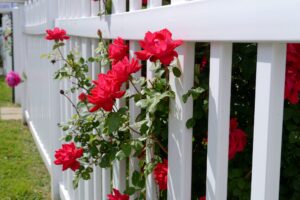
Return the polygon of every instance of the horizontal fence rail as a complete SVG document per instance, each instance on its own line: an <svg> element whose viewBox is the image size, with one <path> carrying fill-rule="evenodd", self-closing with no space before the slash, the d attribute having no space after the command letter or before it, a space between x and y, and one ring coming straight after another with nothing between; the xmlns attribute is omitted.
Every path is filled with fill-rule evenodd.
<svg viewBox="0 0 300 200"><path fill-rule="evenodd" d="M93 200L106 199L113 187L122 191L126 188L127 168L131 177L134 170L140 170L137 158L115 162L111 168L103 169L95 166L93 176L90 181L80 181L78 189L74 191L72 187L73 172L69 171L62 173L53 163L55 150L61 146L59 139L64 133L57 127L57 123L67 121L75 112L67 100L58 94L59 89L68 89L72 83L65 81L58 82L53 80L53 73L62 63L51 64L40 55L51 51L51 43L44 39L45 30L55 27L65 28L71 37L62 51L64 55L74 49L86 58L94 55L98 43L97 29L101 30L104 39L109 40L120 36L129 41L130 56L134 57L134 52L140 49L138 41L144 37L145 32L168 28L174 34L174 38L180 38L185 42L178 50L180 66L182 73L180 80L170 75L170 84L177 97L170 102L168 149L169 149L168 200L191 200L192 156L192 129L186 129L186 122L193 114L193 102L190 98L187 103L183 103L181 96L194 86L195 42L210 42L211 53L210 59L209 107L206 196L208 200L227 200L228 155L231 84L232 50L232 42L258 42L258 54L257 63L253 160L251 200L277 200L279 191L280 160L283 112L283 96L286 46L286 42L300 41L300 28L296 26L300 18L298 10L300 4L298 0L283 1L279 0L246 0L242 1L234 0L213 1L197 0L192 1L172 0L170 5L162 6L162 0L148 0L147 7L142 8L142 0L112 0L112 14L97 16L105 11L102 1L84 0L29 0L15 10L15 21L20 25L15 31L15 47L20 49L15 55L15 62L21 66L28 78L19 93L22 93L22 105L28 124L52 179L52 198L67 200ZM156 200L158 189L153 179L153 173L146 179L146 192L147 200ZM97 64L91 64L88 74L92 79L96 79L98 73L108 71L109 65L100 69ZM131 100L129 106L131 124L140 111ZM148 62L146 71L148 80L153 76ZM70 99L77 101L78 93L73 93ZM152 159L153 154L150 150L146 152L148 159ZM118 101L117 106L122 106L126 102ZM284 9L285 15L278 15ZM137 77L142 75L137 73Z"/></svg>

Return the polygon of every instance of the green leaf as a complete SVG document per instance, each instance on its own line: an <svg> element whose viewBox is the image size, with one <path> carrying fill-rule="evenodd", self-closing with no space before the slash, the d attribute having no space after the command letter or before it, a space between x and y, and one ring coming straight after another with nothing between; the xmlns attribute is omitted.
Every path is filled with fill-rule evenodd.
<svg viewBox="0 0 300 200"><path fill-rule="evenodd" d="M120 113L113 112L111 113L109 113L105 121L105 124L108 129L108 132L111 133L112 133L118 130L122 123L122 119L120 115L118 114Z"/></svg>
<svg viewBox="0 0 300 200"><path fill-rule="evenodd" d="M73 188L76 189L77 188L79 183L80 177L79 175L76 175L73 180Z"/></svg>
<svg viewBox="0 0 300 200"><path fill-rule="evenodd" d="M134 194L137 190L133 187L127 187L125 191L124 192L124 193L129 195L130 196Z"/></svg>
<svg viewBox="0 0 300 200"><path fill-rule="evenodd" d="M137 187L142 188L144 187L145 183L144 177L143 174L139 173L141 172L135 171L134 171L132 175L132 184Z"/></svg>
<svg viewBox="0 0 300 200"><path fill-rule="evenodd" d="M189 118L191 119L188 119L186 123L186 127L189 129L194 127L196 123L195 119L193 118Z"/></svg>
<svg viewBox="0 0 300 200"><path fill-rule="evenodd" d="M181 72L179 68L177 67L173 67L172 70L175 77L180 77L181 76Z"/></svg>
<svg viewBox="0 0 300 200"><path fill-rule="evenodd" d="M67 135L65 138L66 143L67 142L71 141L73 137L71 136L73 135Z"/></svg>

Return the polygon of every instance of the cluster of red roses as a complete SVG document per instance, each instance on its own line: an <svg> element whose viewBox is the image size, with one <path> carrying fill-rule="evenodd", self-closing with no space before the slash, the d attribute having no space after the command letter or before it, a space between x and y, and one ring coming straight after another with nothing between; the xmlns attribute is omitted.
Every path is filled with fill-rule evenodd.
<svg viewBox="0 0 300 200"><path fill-rule="evenodd" d="M287 55L286 72L285 93L285 99L286 99L292 104L298 104L299 100L300 84L300 56L299 58L300 52L300 44L288 44L287 47Z"/></svg>

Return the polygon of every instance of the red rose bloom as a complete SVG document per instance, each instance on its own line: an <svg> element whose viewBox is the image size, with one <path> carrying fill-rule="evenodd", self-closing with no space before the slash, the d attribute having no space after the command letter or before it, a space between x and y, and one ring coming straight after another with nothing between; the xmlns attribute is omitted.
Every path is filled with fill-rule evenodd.
<svg viewBox="0 0 300 200"><path fill-rule="evenodd" d="M229 160L232 160L235 156L237 152L242 152L245 148L247 142L247 138L246 133L242 130L238 128L238 122L236 118L232 118L230 121L230 126L229 145Z"/></svg>
<svg viewBox="0 0 300 200"><path fill-rule="evenodd" d="M167 182L168 176L167 178L168 172L168 160L164 159L163 163L158 163L154 169L154 177L156 182L159 186L159 189L162 190L166 190L167 188Z"/></svg>
<svg viewBox="0 0 300 200"><path fill-rule="evenodd" d="M52 30L46 30L47 35L46 35L45 39L49 40L53 40L58 41L68 40L70 37L66 35L66 31L64 29L60 29L56 27Z"/></svg>
<svg viewBox="0 0 300 200"><path fill-rule="evenodd" d="M79 158L83 155L83 149L81 148L76 148L74 143L73 142L69 144L63 144L61 149L56 150L55 155L56 160L53 162L57 165L63 165L62 171L63 169L63 171L69 168L70 168L74 171L75 171L80 168L80 163L76 160Z"/></svg>
<svg viewBox="0 0 300 200"><path fill-rule="evenodd" d="M206 196L203 196L198 199L200 200L206 200Z"/></svg>
<svg viewBox="0 0 300 200"><path fill-rule="evenodd" d="M107 74L115 83L119 83L120 85L125 82L128 81L129 76L133 73L137 72L138 71L141 69L141 65L139 63L136 59L132 59L130 63L127 57L124 57L123 60L120 61L112 66L112 70L110 70Z"/></svg>
<svg viewBox="0 0 300 200"><path fill-rule="evenodd" d="M128 53L129 49L127 45L125 44L123 39L119 37L118 38L114 40L112 44L109 45L108 50L109 57L112 61L112 64L114 64L120 61L125 57L128 57Z"/></svg>
<svg viewBox="0 0 300 200"><path fill-rule="evenodd" d="M140 41L140 44L143 49L144 50L135 53L138 59L142 60L146 60L150 59L150 61L155 62L158 60L164 65L168 65L173 61L174 57L178 57L178 55L174 48L176 48L182 44L182 40L172 40L172 35L170 31L166 29L157 32L151 33L152 32L147 32L143 41Z"/></svg>
<svg viewBox="0 0 300 200"><path fill-rule="evenodd" d="M83 91L78 97L79 100L83 102L87 100L87 96Z"/></svg>
<svg viewBox="0 0 300 200"><path fill-rule="evenodd" d="M129 200L129 195L125 194L123 195L118 191L120 190L114 189L113 188L113 193L115 194L108 194L107 196L108 200Z"/></svg>
<svg viewBox="0 0 300 200"><path fill-rule="evenodd" d="M91 94L87 96L89 102L95 105L94 107L90 109L90 112L94 112L101 108L102 108L106 111L111 111L115 102L116 98L121 98L125 93L125 91L120 91L120 84L115 83L112 79L105 74L99 74L98 76L98 80L94 81L95 87L91 90Z"/></svg>
<svg viewBox="0 0 300 200"><path fill-rule="evenodd" d="M145 6L147 5L147 0L142 0L142 5Z"/></svg>
<svg viewBox="0 0 300 200"><path fill-rule="evenodd" d="M300 84L300 44L288 44L287 47L287 58L286 71L285 92L285 99L286 99L292 104L298 104L299 100Z"/></svg>

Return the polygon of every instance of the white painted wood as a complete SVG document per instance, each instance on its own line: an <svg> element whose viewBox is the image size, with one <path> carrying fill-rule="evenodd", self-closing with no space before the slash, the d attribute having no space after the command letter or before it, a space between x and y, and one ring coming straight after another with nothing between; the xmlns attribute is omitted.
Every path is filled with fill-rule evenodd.
<svg viewBox="0 0 300 200"><path fill-rule="evenodd" d="M209 88L209 113L208 136L208 146L207 167L206 198L209 200L225 200L227 196L227 182L228 160L228 150L229 130L230 108L231 77L232 53L232 43L211 43L210 69Z"/></svg>
<svg viewBox="0 0 300 200"><path fill-rule="evenodd" d="M134 124L136 118L140 112L140 108L136 106L135 105L134 99L130 99L129 104L130 120L130 124ZM138 165L139 161L136 157L133 157L129 159L129 183L131 184L132 177L132 173L135 171L139 171L140 170ZM130 41L129 44L129 52L130 58L134 58L135 56L134 54L135 52L140 50L140 47L138 42L136 41ZM131 83L129 86L129 89L131 94L135 94L137 92ZM138 72L132 75L135 78L139 78L141 75L141 71ZM132 137L138 137L138 135L132 131L132 133L131 131ZM137 195L133 195L129 198L132 200L137 197L135 196ZM136 87L139 91L140 90L140 86L138 85L136 85ZM139 7L131 7L131 9L134 9Z"/></svg>
<svg viewBox="0 0 300 200"><path fill-rule="evenodd" d="M162 0L148 0L147 4L147 8L152 8L157 7L162 5Z"/></svg>
<svg viewBox="0 0 300 200"><path fill-rule="evenodd" d="M286 44L259 43L258 46L257 61L255 105L254 137L253 146L252 181L251 200L263 200L268 199L277 200L279 197L279 183L280 171L281 149L283 114L284 93L286 54Z"/></svg>
<svg viewBox="0 0 300 200"><path fill-rule="evenodd" d="M94 180L94 200L96 200L101 199L102 195L102 171L100 167L98 166L94 166L94 170L93 174ZM91 69L92 80L93 80L97 79L97 76L100 72L100 68L99 64L93 63ZM93 57L96 56L95 53L95 49L96 49L98 45L98 41L94 39L94 40L91 41L91 52ZM95 133L96 135L96 130Z"/></svg>
<svg viewBox="0 0 300 200"><path fill-rule="evenodd" d="M111 169L109 168L104 168L106 169L102 169L102 199L106 199L108 194L111 194Z"/></svg>
<svg viewBox="0 0 300 200"><path fill-rule="evenodd" d="M113 170L112 168L113 174L113 187L116 188L122 192L125 190L126 186L126 160L123 160L119 161L115 161L113 164ZM115 14L121 13L126 11L126 1L120 0L112 0L112 13ZM124 99L117 99L116 104L116 106L118 109L126 105L126 103ZM123 85L122 89L126 89L125 86L126 85Z"/></svg>
<svg viewBox="0 0 300 200"><path fill-rule="evenodd" d="M150 173L146 179L146 200L157 200L159 191L154 179L153 173ZM148 60L146 66L147 67L146 76L148 83L147 81L147 86L150 87L151 87L150 81L153 79L154 75L154 74L153 70L151 70L153 67L154 63L153 63ZM146 162L150 162L154 156L153 151L153 149L154 147L150 148L147 148L146 151ZM150 145L152 145L152 141L147 141L147 146Z"/></svg>
<svg viewBox="0 0 300 200"><path fill-rule="evenodd" d="M98 166L94 166L94 170L93 174L94 178L94 200L98 200L101 199L102 195L102 171L100 167Z"/></svg>
<svg viewBox="0 0 300 200"><path fill-rule="evenodd" d="M126 160L122 160L120 161L115 161L113 165L113 188L115 188L119 190L119 191L123 193L123 192L126 188Z"/></svg>
<svg viewBox="0 0 300 200"><path fill-rule="evenodd" d="M218 1L202 1L197 0L178 5L166 6L153 9L145 9L139 12L123 13L99 18L97 17L87 19L69 20L58 20L57 25L68 30L70 34L87 37L97 37L96 30L101 28L104 38L115 38L121 35L124 38L130 40L138 40L144 38L144 33L150 30L155 31L166 27L174 33L174 38L179 38L190 41L260 41L300 41L300 27L294 26L298 22L297 19L300 18L300 14L297 9L300 5L300 1L296 0L285 1L277 0L246 0L240 1L236 0ZM285 17L277 15L285 9ZM268 15L266 15L266 10L268 10ZM189 20L196 18L198 20ZM185 23L188 19L189 23Z"/></svg>
<svg viewBox="0 0 300 200"><path fill-rule="evenodd" d="M115 14L121 13L126 11L126 1L122 0L112 0L112 13Z"/></svg>
<svg viewBox="0 0 300 200"><path fill-rule="evenodd" d="M101 5L99 4L103 2L101 1L102 2L98 1L91 1L91 16L97 16L99 12L100 8L99 6Z"/></svg>
<svg viewBox="0 0 300 200"><path fill-rule="evenodd" d="M193 116L193 103L190 98L187 103L183 103L182 99L182 95L186 93L193 86L194 68L194 57L195 47L194 43L186 43L179 47L178 50L180 65L179 67L183 75L179 78L174 77L173 73L170 73L170 84L172 89L176 94L175 100L170 100L169 126L168 147L168 185L168 200L185 199L191 199L191 175L192 153L192 129L186 129L186 121Z"/></svg>
<svg viewBox="0 0 300 200"><path fill-rule="evenodd" d="M81 17L87 17L91 16L91 3L92 1L81 0L81 7L82 11L81 13Z"/></svg>
<svg viewBox="0 0 300 200"><path fill-rule="evenodd" d="M132 11L141 9L142 5L142 0L130 0L129 3L129 10Z"/></svg>

